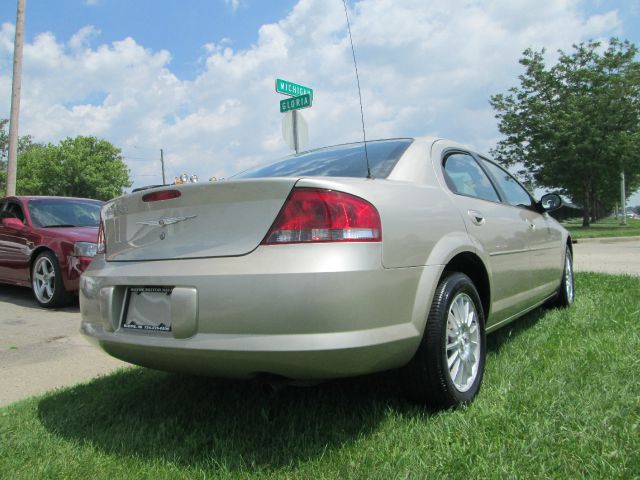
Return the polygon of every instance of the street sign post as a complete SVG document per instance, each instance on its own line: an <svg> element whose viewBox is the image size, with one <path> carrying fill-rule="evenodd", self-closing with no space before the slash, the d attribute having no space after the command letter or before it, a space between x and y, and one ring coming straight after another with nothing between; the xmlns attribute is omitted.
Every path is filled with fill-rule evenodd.
<svg viewBox="0 0 640 480"><path fill-rule="evenodd" d="M281 79L276 79L275 88L276 86L276 92L286 95L295 97L307 94L311 96L311 102L313 99L313 91L311 88Z"/></svg>
<svg viewBox="0 0 640 480"><path fill-rule="evenodd" d="M289 147L298 153L306 148L309 142L309 136L308 125L301 112L295 110L284 113L282 121L282 133L285 141Z"/></svg>
<svg viewBox="0 0 640 480"><path fill-rule="evenodd" d="M312 101L310 94L302 95L290 98L280 101L280 112L283 113L292 110L296 110L311 107Z"/></svg>
<svg viewBox="0 0 640 480"><path fill-rule="evenodd" d="M280 112L286 114L283 118L283 135L289 146L295 150L296 154L308 143L308 127L302 116L297 110L311 107L313 100L313 90L308 87L290 82L280 79L276 79L275 86L276 92L292 97L281 101L280 102Z"/></svg>

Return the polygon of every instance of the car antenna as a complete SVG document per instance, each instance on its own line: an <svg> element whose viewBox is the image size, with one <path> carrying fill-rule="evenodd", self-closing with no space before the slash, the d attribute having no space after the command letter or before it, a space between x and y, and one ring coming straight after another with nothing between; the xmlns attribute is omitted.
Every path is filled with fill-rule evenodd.
<svg viewBox="0 0 640 480"><path fill-rule="evenodd" d="M343 3L350 41L356 76L359 97L361 116L363 135L363 140L365 152L365 156L367 169L367 178L372 179L368 155L365 126L362 99L359 78L354 47L353 44L351 32L349 19L347 11L346 0L343 0Z"/></svg>

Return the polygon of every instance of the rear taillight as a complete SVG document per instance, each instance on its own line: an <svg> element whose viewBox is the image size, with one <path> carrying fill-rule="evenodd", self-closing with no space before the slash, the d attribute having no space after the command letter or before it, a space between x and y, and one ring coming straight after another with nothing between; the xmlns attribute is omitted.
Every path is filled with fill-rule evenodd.
<svg viewBox="0 0 640 480"><path fill-rule="evenodd" d="M103 219L101 213L100 219L97 244L96 254L105 254L106 252L106 248L104 230L104 224Z"/></svg>
<svg viewBox="0 0 640 480"><path fill-rule="evenodd" d="M381 224L380 217L375 207L364 199L346 193L329 190L306 188L295 188L287 200L262 244L277 244L319 242L381 242Z"/></svg>

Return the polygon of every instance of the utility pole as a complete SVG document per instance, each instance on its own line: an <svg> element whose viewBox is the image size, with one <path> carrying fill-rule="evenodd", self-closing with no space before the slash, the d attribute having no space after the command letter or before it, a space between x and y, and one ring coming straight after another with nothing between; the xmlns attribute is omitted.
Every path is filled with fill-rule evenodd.
<svg viewBox="0 0 640 480"><path fill-rule="evenodd" d="M6 195L10 196L15 195L16 191L18 133L21 83L24 30L25 0L18 0L17 5L16 32L15 32L12 86L12 93L10 119L9 140L9 150L7 170L7 178Z"/></svg>
<svg viewBox="0 0 640 480"><path fill-rule="evenodd" d="M160 157L162 168L162 181L163 185L166 185L165 176L165 169L163 153L163 149L160 149Z"/></svg>
<svg viewBox="0 0 640 480"><path fill-rule="evenodd" d="M621 175L621 213L622 217L621 222L622 225L627 225L626 212L626 204L625 181L625 177L624 170L622 170Z"/></svg>

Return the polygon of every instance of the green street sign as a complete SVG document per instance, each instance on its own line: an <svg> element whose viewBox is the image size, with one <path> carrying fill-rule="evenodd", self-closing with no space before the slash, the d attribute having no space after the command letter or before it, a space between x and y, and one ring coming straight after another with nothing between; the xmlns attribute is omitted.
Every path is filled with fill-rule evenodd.
<svg viewBox="0 0 640 480"><path fill-rule="evenodd" d="M311 88L290 82L280 79L276 79L276 92L279 93L295 97L301 96L307 94L310 96L311 100L313 100L313 91Z"/></svg>
<svg viewBox="0 0 640 480"><path fill-rule="evenodd" d="M280 112L284 113L291 110L296 110L311 107L312 101L310 94L302 95L290 98L280 101Z"/></svg>

